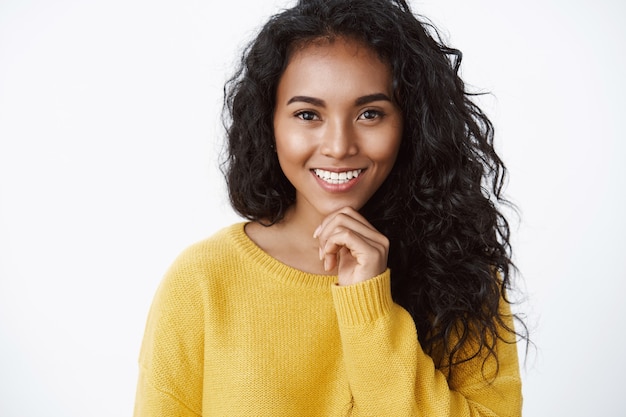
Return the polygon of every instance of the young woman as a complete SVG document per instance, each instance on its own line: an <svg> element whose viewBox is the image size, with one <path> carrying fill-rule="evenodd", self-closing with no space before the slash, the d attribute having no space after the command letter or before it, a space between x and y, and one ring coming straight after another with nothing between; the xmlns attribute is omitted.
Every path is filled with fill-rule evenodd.
<svg viewBox="0 0 626 417"><path fill-rule="evenodd" d="M515 332L506 293L510 288L511 264L508 225L496 206L500 201L505 168L492 146L492 124L472 102L457 74L461 53L442 44L431 27L417 20L403 0L304 0L270 19L244 54L241 67L226 89L228 148L225 170L233 208L250 221L228 227L188 249L177 259L160 286L151 309L141 353L135 416L520 416L522 405Z"/></svg>

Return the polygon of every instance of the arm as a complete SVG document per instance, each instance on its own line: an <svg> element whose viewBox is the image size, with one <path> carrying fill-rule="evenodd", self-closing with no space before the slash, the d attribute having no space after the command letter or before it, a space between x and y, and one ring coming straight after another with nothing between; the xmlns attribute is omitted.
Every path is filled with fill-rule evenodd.
<svg viewBox="0 0 626 417"><path fill-rule="evenodd" d="M196 417L201 415L202 403L203 348L203 310L199 287L192 278L193 276L180 259L172 267L162 282L155 296L148 318L139 359L139 376L134 413L134 417Z"/></svg>
<svg viewBox="0 0 626 417"><path fill-rule="evenodd" d="M489 360L483 365L484 357L478 357L457 366L451 379L435 367L433 360L420 347L413 320L405 310L391 301L390 275L387 271L380 275L356 285L333 287L333 295L337 312L346 367L354 399L353 416L401 417L416 416L435 417L464 416L512 417L521 415L521 387L516 346L499 341L496 349L501 366L497 375L495 361Z"/></svg>

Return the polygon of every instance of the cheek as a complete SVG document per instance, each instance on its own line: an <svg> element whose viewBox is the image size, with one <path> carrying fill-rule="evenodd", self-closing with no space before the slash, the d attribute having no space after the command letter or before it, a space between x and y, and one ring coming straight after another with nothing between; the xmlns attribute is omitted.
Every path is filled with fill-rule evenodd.
<svg viewBox="0 0 626 417"><path fill-rule="evenodd" d="M306 145L306 141L296 135L295 136L285 135L284 133L276 136L276 151L280 165L285 169L285 167L293 165L303 165L310 155L310 151Z"/></svg>
<svg viewBox="0 0 626 417"><path fill-rule="evenodd" d="M279 160L281 164L300 163L311 155L313 147L311 145L314 141L306 132L301 129L295 128L288 122L281 123L279 122L274 124L275 132L275 145Z"/></svg>
<svg viewBox="0 0 626 417"><path fill-rule="evenodd" d="M387 135L382 135L388 139L386 140L380 140L380 135L370 146L370 154L371 158L376 160L380 163L392 165L394 164L400 148L401 136L395 130Z"/></svg>
<svg viewBox="0 0 626 417"><path fill-rule="evenodd" d="M397 141L390 141L380 145L375 148L372 152L373 156L380 160L394 161L398 153L399 147Z"/></svg>

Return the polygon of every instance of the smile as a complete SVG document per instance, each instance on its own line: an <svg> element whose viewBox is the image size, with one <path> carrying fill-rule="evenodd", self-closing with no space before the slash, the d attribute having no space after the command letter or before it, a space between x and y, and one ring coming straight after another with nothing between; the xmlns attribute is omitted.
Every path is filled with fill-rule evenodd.
<svg viewBox="0 0 626 417"><path fill-rule="evenodd" d="M364 169L360 169L338 172L329 171L321 169L313 169L314 172L318 178L329 184L343 184L348 182L353 179L357 178L361 173Z"/></svg>

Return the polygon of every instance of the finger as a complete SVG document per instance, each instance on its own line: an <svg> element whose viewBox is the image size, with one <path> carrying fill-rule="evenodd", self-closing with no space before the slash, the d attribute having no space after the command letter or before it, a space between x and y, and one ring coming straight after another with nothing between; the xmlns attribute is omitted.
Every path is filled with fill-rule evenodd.
<svg viewBox="0 0 626 417"><path fill-rule="evenodd" d="M326 217L313 235L320 240L320 245L323 246L328 237L334 233L341 227L352 230L365 237L371 240L384 243L386 238L377 230L360 214L351 208L347 207L332 214Z"/></svg>
<svg viewBox="0 0 626 417"><path fill-rule="evenodd" d="M371 274L368 279L381 273L386 269L387 261L387 247L378 240L372 240L352 230L343 228L338 228L335 233L328 237L322 249L324 257L324 265L326 270L333 270L339 263L354 262L354 268L360 268L362 273Z"/></svg>
<svg viewBox="0 0 626 417"><path fill-rule="evenodd" d="M322 222L317 228L314 233L314 238L318 238L331 222L335 221L339 218L350 218L355 220L360 223L364 226L368 228L375 229L359 212L355 210L350 207L345 207L337 211L328 215L324 218Z"/></svg>
<svg viewBox="0 0 626 417"><path fill-rule="evenodd" d="M387 238L379 232L362 216L350 207L346 207L330 215L325 218L315 234L319 238L320 250L319 259L323 261L326 272L337 266L341 247L345 246L348 250L346 255L357 257L366 269L365 263L370 262L374 269L380 269L381 265L386 267L389 243ZM329 242L330 236L335 236L334 242ZM349 238L352 231L356 234L353 238ZM372 247L376 252L371 252L368 247ZM347 262L341 262L342 266L347 266ZM353 239L359 237L361 241ZM345 255L343 259L348 259Z"/></svg>
<svg viewBox="0 0 626 417"><path fill-rule="evenodd" d="M345 246L349 251L352 256L356 257L360 254L365 254L369 253L369 248L372 248L382 255L386 261L389 245L389 240L382 234L376 230L365 226L355 221L346 220L336 223L332 222L325 228L322 234L319 238L320 258L322 260L328 255L335 255L341 246ZM361 261L369 259L360 257Z"/></svg>
<svg viewBox="0 0 626 417"><path fill-rule="evenodd" d="M324 263L324 268L326 272L331 271L339 267L340 263L340 258L345 264L347 257L351 257L350 252L346 247L341 247L336 254L331 254L325 255L323 259Z"/></svg>
<svg viewBox="0 0 626 417"><path fill-rule="evenodd" d="M322 252L324 256L331 255L336 255L342 248L346 248L353 257L357 258L361 256L365 256L383 254L386 250L384 243L379 240L373 240L356 232L353 230L341 227L336 229L336 232L329 236L326 240L322 248Z"/></svg>

